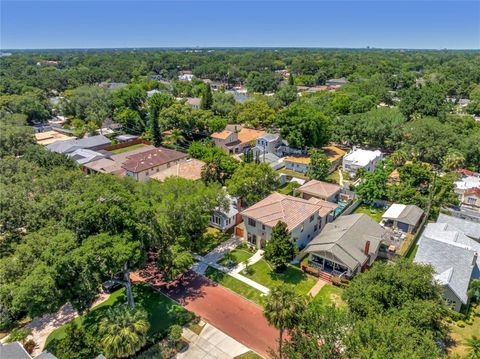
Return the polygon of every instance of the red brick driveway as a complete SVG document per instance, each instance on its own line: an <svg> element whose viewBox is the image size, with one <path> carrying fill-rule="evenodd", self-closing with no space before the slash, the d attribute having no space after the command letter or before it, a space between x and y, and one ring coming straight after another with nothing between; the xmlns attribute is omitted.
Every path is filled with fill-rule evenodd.
<svg viewBox="0 0 480 359"><path fill-rule="evenodd" d="M278 331L269 325L263 315L262 308L225 288L190 270L180 279L167 284L156 281L155 285L163 292L183 305L188 309L201 317L211 324L241 343L252 349L263 356L268 357L269 350L277 346ZM137 275L135 279L139 279Z"/></svg>

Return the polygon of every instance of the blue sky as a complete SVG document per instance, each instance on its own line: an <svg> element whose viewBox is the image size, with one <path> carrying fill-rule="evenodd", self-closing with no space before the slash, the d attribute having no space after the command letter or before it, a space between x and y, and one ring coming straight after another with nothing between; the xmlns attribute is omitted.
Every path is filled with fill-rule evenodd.
<svg viewBox="0 0 480 359"><path fill-rule="evenodd" d="M480 49L480 0L470 1L397 0L369 1L235 1L231 0L203 1L144 1L140 0L94 1L43 1L1 0L0 45L2 49L21 48L73 48L166 47L335 47L424 48Z"/></svg>

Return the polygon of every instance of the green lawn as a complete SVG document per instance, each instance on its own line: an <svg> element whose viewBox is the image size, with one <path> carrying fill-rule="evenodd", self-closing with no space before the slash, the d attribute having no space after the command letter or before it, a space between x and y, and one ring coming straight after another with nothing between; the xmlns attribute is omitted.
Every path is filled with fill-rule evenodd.
<svg viewBox="0 0 480 359"><path fill-rule="evenodd" d="M282 187L277 189L277 192L287 195L293 195L293 191L300 186L298 183L294 182L288 182L287 184Z"/></svg>
<svg viewBox="0 0 480 359"><path fill-rule="evenodd" d="M235 249L219 261L219 265L220 264L225 266L231 261L235 263L235 265L246 261L254 254L244 249Z"/></svg>
<svg viewBox="0 0 480 359"><path fill-rule="evenodd" d="M340 184L340 179L339 170L337 169L327 176L326 180L328 181L326 182L334 182L332 183ZM348 179L347 175L344 174L344 179Z"/></svg>
<svg viewBox="0 0 480 359"><path fill-rule="evenodd" d="M193 314L187 311L182 307L161 293L144 284L137 284L133 286L134 301L137 308L142 308L147 311L150 324L149 337L153 338L154 336L165 333L174 324L184 325L193 318ZM94 333L100 321L105 315L105 311L111 307L126 304L125 290L123 288L111 294L108 300L95 307L94 309L80 317L73 320L85 327L87 331ZM65 336L66 325L63 326L53 331L48 337L46 343L46 348L53 352L56 342Z"/></svg>
<svg viewBox="0 0 480 359"><path fill-rule="evenodd" d="M147 146L141 143L139 144L137 144L129 146L122 148L117 149L109 151L110 152L115 153L113 154L118 154L130 151L137 149Z"/></svg>
<svg viewBox="0 0 480 359"><path fill-rule="evenodd" d="M331 284L325 284L314 298L314 302L319 302L330 305L332 303L339 307L345 306L346 304L341 297L343 292L342 288L335 286Z"/></svg>
<svg viewBox="0 0 480 359"><path fill-rule="evenodd" d="M377 208L370 206L367 205L363 203L357 207L353 213L362 213L366 214L379 223L381 221L381 217L385 212L386 211L382 208Z"/></svg>
<svg viewBox="0 0 480 359"><path fill-rule="evenodd" d="M257 304L262 305L262 293L256 289L241 281L235 278L212 267L208 267L205 273L205 276L213 281L218 283Z"/></svg>
<svg viewBox="0 0 480 359"><path fill-rule="evenodd" d="M250 351L236 357L233 359L262 359L262 357L254 352Z"/></svg>
<svg viewBox="0 0 480 359"><path fill-rule="evenodd" d="M449 348L449 354L456 354L462 356L466 355L469 349L465 345L465 340L470 338L474 335L479 336L480 330L480 316L475 316L474 320L472 325L466 325L463 329L454 324L450 325L451 332L450 337L454 340L455 344Z"/></svg>
<svg viewBox="0 0 480 359"><path fill-rule="evenodd" d="M213 227L208 227L206 232L204 234L202 240L194 243L193 251L202 256L206 255L208 253L220 244L229 238L230 238L231 234L230 232L223 232Z"/></svg>
<svg viewBox="0 0 480 359"><path fill-rule="evenodd" d="M303 179L309 179L305 174L298 172L290 170L288 170L284 168L277 170L278 173L283 173L287 175L288 176L295 177Z"/></svg>
<svg viewBox="0 0 480 359"><path fill-rule="evenodd" d="M312 276L306 274L297 267L290 265L287 268L283 273L274 273L268 263L263 259L262 259L249 267L251 273L247 275L243 273L242 274L251 279L269 288L283 284L289 284L294 285L296 291L300 294L307 294L316 282L316 279Z"/></svg>

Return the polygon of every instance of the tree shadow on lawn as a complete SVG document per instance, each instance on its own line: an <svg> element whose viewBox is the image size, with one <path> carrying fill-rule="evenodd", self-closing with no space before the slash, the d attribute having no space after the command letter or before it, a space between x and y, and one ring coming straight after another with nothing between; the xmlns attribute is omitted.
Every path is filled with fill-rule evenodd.
<svg viewBox="0 0 480 359"><path fill-rule="evenodd" d="M217 284L198 274L193 271L189 271L174 281L168 283L164 283L158 287L165 294L184 305L188 304L188 302L205 296L204 288L206 287L217 286Z"/></svg>

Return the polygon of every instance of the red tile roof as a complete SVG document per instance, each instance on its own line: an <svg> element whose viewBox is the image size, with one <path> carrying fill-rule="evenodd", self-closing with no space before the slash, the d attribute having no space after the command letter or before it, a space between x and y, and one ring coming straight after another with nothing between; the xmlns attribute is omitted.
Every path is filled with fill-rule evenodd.
<svg viewBox="0 0 480 359"><path fill-rule="evenodd" d="M161 147L149 151L133 155L128 157L128 161L125 162L121 167L130 172L136 173L140 172L174 161L188 157L187 154L177 151Z"/></svg>
<svg viewBox="0 0 480 359"><path fill-rule="evenodd" d="M464 195L472 195L472 194L480 198L480 188L476 187L472 187L474 188L467 189L464 193Z"/></svg>

